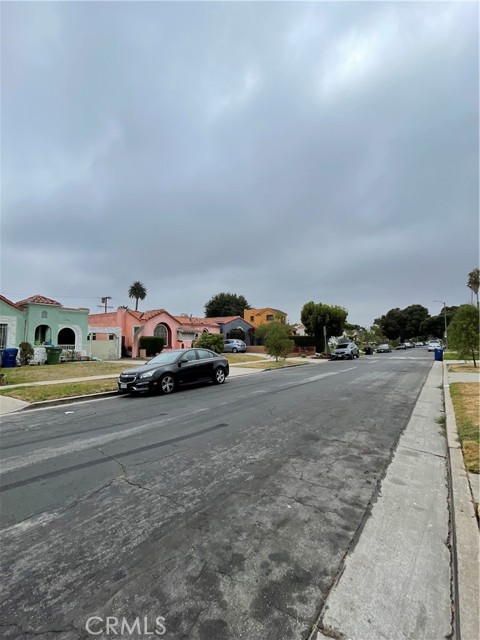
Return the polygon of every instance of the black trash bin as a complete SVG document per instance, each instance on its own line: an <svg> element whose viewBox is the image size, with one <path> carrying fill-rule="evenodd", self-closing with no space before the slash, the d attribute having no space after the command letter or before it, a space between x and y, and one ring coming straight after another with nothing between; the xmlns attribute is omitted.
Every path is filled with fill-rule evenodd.
<svg viewBox="0 0 480 640"><path fill-rule="evenodd" d="M3 368L11 368L16 367L16 360L18 352L18 348L5 348L2 353L2 360L1 360Z"/></svg>
<svg viewBox="0 0 480 640"><path fill-rule="evenodd" d="M443 349L441 348L435 348L434 351L434 360L437 361L443 361Z"/></svg>
<svg viewBox="0 0 480 640"><path fill-rule="evenodd" d="M367 355L371 355L373 354L373 350L372 347L367 347L369 346L365 347L365 354Z"/></svg>

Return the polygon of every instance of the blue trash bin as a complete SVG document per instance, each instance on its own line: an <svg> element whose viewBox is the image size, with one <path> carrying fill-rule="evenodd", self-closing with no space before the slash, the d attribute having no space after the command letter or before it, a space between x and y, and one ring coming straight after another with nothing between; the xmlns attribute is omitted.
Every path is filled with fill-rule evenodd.
<svg viewBox="0 0 480 640"><path fill-rule="evenodd" d="M2 368L12 368L16 366L16 360L18 352L18 348L5 348L2 353Z"/></svg>
<svg viewBox="0 0 480 640"><path fill-rule="evenodd" d="M434 351L434 357L435 361L443 361L443 349L441 348L435 348Z"/></svg>

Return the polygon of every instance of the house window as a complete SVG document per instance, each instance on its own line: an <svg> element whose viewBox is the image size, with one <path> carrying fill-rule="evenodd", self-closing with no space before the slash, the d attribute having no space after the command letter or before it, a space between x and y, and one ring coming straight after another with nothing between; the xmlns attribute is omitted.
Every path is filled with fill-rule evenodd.
<svg viewBox="0 0 480 640"><path fill-rule="evenodd" d="M48 313L46 311L42 311L41 316L41 318L46 318L48 317Z"/></svg>
<svg viewBox="0 0 480 640"><path fill-rule="evenodd" d="M266 320L269 321L273 321L274 317L272 314L268 314L266 317Z"/></svg>
<svg viewBox="0 0 480 640"><path fill-rule="evenodd" d="M96 333L91 333L87 335L87 340L96 340Z"/></svg>
<svg viewBox="0 0 480 640"><path fill-rule="evenodd" d="M115 334L109 334L109 335L108 339L110 340L114 340L115 338Z"/></svg>
<svg viewBox="0 0 480 640"><path fill-rule="evenodd" d="M165 324L160 323L155 327L154 332L154 336L157 337L162 338L164 343L164 347L169 345L168 334L168 330Z"/></svg>
<svg viewBox="0 0 480 640"><path fill-rule="evenodd" d="M254 317L252 314L250 317L250 322L253 322L254 321Z"/></svg>
<svg viewBox="0 0 480 640"><path fill-rule="evenodd" d="M6 324L0 324L0 347L1 349L6 348L7 342L8 329L8 325Z"/></svg>

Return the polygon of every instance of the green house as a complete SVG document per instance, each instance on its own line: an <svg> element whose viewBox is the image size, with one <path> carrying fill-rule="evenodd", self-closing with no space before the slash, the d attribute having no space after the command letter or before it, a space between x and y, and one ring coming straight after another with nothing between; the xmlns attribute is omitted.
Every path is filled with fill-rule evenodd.
<svg viewBox="0 0 480 640"><path fill-rule="evenodd" d="M49 344L85 354L87 353L88 318L89 309L85 308L74 309L65 307L57 301L38 295L33 296L15 303L0 295L0 349L7 347L18 347L21 342L25 341L35 346Z"/></svg>

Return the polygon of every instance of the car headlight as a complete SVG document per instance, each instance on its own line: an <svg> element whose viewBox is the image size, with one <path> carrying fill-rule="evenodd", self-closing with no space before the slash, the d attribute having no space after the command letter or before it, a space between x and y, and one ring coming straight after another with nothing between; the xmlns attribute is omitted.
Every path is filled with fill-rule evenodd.
<svg viewBox="0 0 480 640"><path fill-rule="evenodd" d="M143 379L152 377L155 372L156 371L152 370L145 373L141 374L140 378Z"/></svg>

